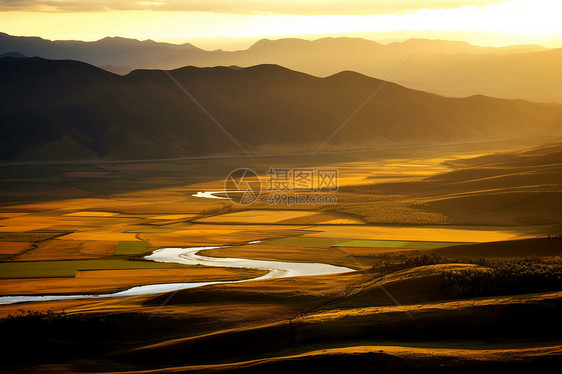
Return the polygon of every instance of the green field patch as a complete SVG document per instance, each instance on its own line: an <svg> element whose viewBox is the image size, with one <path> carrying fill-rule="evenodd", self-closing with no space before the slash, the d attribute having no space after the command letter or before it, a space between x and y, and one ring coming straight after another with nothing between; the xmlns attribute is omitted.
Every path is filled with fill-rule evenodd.
<svg viewBox="0 0 562 374"><path fill-rule="evenodd" d="M329 248L333 246L337 246L338 242L349 241L349 239L337 239L335 240L331 238L302 237L301 237L292 237L286 238L272 240L267 242L267 243L271 245L275 245L291 247L304 247L325 248Z"/></svg>
<svg viewBox="0 0 562 374"><path fill-rule="evenodd" d="M387 240L353 240L349 241L341 242L341 246L348 247L375 248L392 248L415 249L429 249L446 247L454 245L465 244L457 242L441 242L419 241L409 241ZM337 244L332 246L338 246Z"/></svg>
<svg viewBox="0 0 562 374"><path fill-rule="evenodd" d="M25 232L0 232L0 241L28 242L33 242L46 240L63 235L69 233L69 231L63 231L65 232L57 231L29 231Z"/></svg>
<svg viewBox="0 0 562 374"><path fill-rule="evenodd" d="M127 255L140 254L144 253L147 249L151 247L151 244L147 241L119 241L117 245L115 250L115 254L120 255Z"/></svg>
<svg viewBox="0 0 562 374"><path fill-rule="evenodd" d="M140 229L134 229L126 231L124 232L131 233L168 233L178 231L177 229L161 228L142 228Z"/></svg>
<svg viewBox="0 0 562 374"><path fill-rule="evenodd" d="M74 277L77 270L98 270L143 269L168 268L185 268L194 266L169 263L162 263L149 261L116 259L104 259L102 260L73 260L51 261L29 261L7 262L0 263L0 279L17 278L38 278L61 277Z"/></svg>

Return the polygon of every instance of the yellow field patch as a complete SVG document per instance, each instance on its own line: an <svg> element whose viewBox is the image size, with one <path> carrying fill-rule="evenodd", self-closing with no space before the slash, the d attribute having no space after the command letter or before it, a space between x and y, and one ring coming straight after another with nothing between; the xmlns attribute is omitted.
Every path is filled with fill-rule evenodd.
<svg viewBox="0 0 562 374"><path fill-rule="evenodd" d="M48 227L50 225L33 225L29 224L31 225L16 225L0 226L0 232L24 232L34 230L38 230L43 229Z"/></svg>
<svg viewBox="0 0 562 374"><path fill-rule="evenodd" d="M304 226L276 225L243 225L245 224L231 225L194 224L187 226L185 230L181 230L168 233L142 233L138 234L138 238L149 241L155 247L161 247L170 246L175 247L227 245L265 239L302 234Z"/></svg>
<svg viewBox="0 0 562 374"><path fill-rule="evenodd" d="M194 214L170 214L168 215L161 215L157 216L149 217L150 219L163 220L176 220L180 219L191 218L197 216Z"/></svg>
<svg viewBox="0 0 562 374"><path fill-rule="evenodd" d="M28 214L29 213L24 213L6 212L0 212L0 218L10 218L23 216Z"/></svg>
<svg viewBox="0 0 562 374"><path fill-rule="evenodd" d="M78 240L83 241L83 240L106 241L132 241L137 240L135 233L118 232L97 230L93 230L91 231L86 231L68 234L61 237L62 239L69 240Z"/></svg>
<svg viewBox="0 0 562 374"><path fill-rule="evenodd" d="M25 204L11 206L8 208L14 208L28 212L40 212L61 210L65 211L76 210L84 210L84 211L96 209L105 210L119 210L134 206L140 206L150 204L149 202L116 198L109 198L105 199L97 198L78 198L74 199L71 199Z"/></svg>
<svg viewBox="0 0 562 374"><path fill-rule="evenodd" d="M113 255L118 241L107 241L103 240L89 241L67 240L54 239L39 243L36 248L18 256L15 260L22 261L62 260L67 259L90 259Z"/></svg>
<svg viewBox="0 0 562 374"><path fill-rule="evenodd" d="M66 216L90 217L109 217L117 215L118 213L107 212L87 211L80 211L82 212L67 213Z"/></svg>
<svg viewBox="0 0 562 374"><path fill-rule="evenodd" d="M21 216L0 220L0 231L5 232L18 232L36 230L46 229L56 225L66 224L76 226L85 224L72 218L67 218L63 216L49 216L30 214L29 215Z"/></svg>
<svg viewBox="0 0 562 374"><path fill-rule="evenodd" d="M0 254L4 255L7 254L16 254L31 248L31 243L25 242L0 242Z"/></svg>
<svg viewBox="0 0 562 374"><path fill-rule="evenodd" d="M348 215L340 213L324 212L308 215L279 221L276 223L282 224L305 225L330 224L362 224L365 222L361 219Z"/></svg>
<svg viewBox="0 0 562 374"><path fill-rule="evenodd" d="M337 218L329 220L319 222L323 224L338 225L352 225L361 224L363 223L360 219L356 218Z"/></svg>
<svg viewBox="0 0 562 374"><path fill-rule="evenodd" d="M498 230L487 230L475 227L460 227L456 228L438 227L403 227L381 226L347 226L343 227L333 226L323 226L321 230L318 228L310 228L307 230L316 231L309 234L304 235L304 237L324 237L347 238L351 236L355 239L373 239L415 241L432 241L455 242L480 242L499 241L513 239L520 234L516 231L508 229Z"/></svg>
<svg viewBox="0 0 562 374"><path fill-rule="evenodd" d="M277 223L284 221L318 214L317 212L311 211L287 210L250 210L240 212L230 213L204 218L197 221L197 222L212 223Z"/></svg>
<svg viewBox="0 0 562 374"><path fill-rule="evenodd" d="M384 182L412 180L420 179L419 178L450 170L442 164L448 158L437 158L417 159L412 160L408 159L390 159L371 161L355 161L324 165L320 167L330 168L337 167L339 172L338 175L338 186L344 186L379 183Z"/></svg>

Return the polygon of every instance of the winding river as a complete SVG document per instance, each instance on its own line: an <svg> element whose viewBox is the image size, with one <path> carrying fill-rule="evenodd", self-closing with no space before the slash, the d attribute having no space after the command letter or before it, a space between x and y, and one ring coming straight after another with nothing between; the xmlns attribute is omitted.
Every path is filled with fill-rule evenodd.
<svg viewBox="0 0 562 374"><path fill-rule="evenodd" d="M217 194L222 194L240 192L238 191L200 191L191 195L194 197L204 198L213 199L228 199L228 197L216 196L214 195Z"/></svg>
<svg viewBox="0 0 562 374"><path fill-rule="evenodd" d="M230 281L220 281L173 283L156 284L137 286L118 292L102 294L82 294L46 295L0 296L0 304L10 304L14 303L82 299L107 298L144 295L175 291L215 284L237 283L267 279L301 276L326 275L355 271L349 268L320 263L300 263L256 260L235 258L218 258L199 255L198 252L207 249L225 248L227 247L213 247L165 248L157 250L144 258L152 261L204 266L236 268L246 268L268 270L268 273L260 277L242 280ZM255 241L247 244L255 244L260 242Z"/></svg>

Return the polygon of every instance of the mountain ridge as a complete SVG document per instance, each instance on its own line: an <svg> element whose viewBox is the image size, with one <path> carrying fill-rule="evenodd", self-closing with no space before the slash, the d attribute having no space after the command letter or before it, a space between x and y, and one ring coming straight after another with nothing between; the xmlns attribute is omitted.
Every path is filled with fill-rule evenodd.
<svg viewBox="0 0 562 374"><path fill-rule="evenodd" d="M407 88L347 70L323 79L277 65L265 64L244 68L223 66L202 68L189 66L165 72L158 70L136 70L124 76L117 75L83 62L7 57L0 60L0 91L6 99L0 103L0 157L4 160L142 159L149 158L167 158L219 154L240 154L240 150L175 83L179 84L225 127L250 153L271 153L313 151L339 127L374 92L381 90L326 146L326 150L356 149L377 146L475 141L504 137L556 133L562 122L562 105L533 103L522 100L508 100L478 96L462 99L445 97Z"/></svg>
<svg viewBox="0 0 562 374"><path fill-rule="evenodd" d="M207 51L188 43L180 44L161 43L149 40L142 41L124 38L107 38L92 42L68 41L49 41L35 37L15 37L0 33L0 52L17 51L28 56L36 56L51 59L69 59L83 61L122 74L137 69L173 69L183 66L227 66L234 65L245 67L266 63L277 64L312 75L325 77L343 70L353 70L380 79L391 77L392 81L408 87L452 97L464 97L476 94L513 99L518 98L543 102L562 102L562 49L542 49L535 46L481 47L464 42L422 39L411 39L404 42L395 42L384 45L374 41L360 38L340 37L330 37L313 40L290 38L272 40L264 39L255 43L247 49L235 51Z"/></svg>

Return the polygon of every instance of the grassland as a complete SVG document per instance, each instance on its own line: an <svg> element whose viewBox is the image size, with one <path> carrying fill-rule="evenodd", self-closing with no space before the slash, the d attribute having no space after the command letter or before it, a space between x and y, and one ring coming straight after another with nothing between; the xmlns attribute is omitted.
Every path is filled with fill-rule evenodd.
<svg viewBox="0 0 562 374"><path fill-rule="evenodd" d="M135 255L142 254L148 251L151 246L150 242L144 241L119 241L115 250L115 255Z"/></svg>
<svg viewBox="0 0 562 374"><path fill-rule="evenodd" d="M417 241L407 241L385 240L352 240L339 243L344 247L356 247L379 248L390 248L413 249L428 249L443 247L448 247L459 243L449 242L439 242Z"/></svg>
<svg viewBox="0 0 562 374"><path fill-rule="evenodd" d="M146 163L111 163L52 165L0 165L0 295L73 294L111 292L143 284L251 279L263 275L264 271L186 266L142 260L143 255L161 247L223 246L202 252L209 256L304 262L320 262L349 267L357 271L338 275L276 279L215 285L169 293L109 299L91 299L0 305L0 328L10 345L1 369L34 372L251 372L299 370L373 370L384 366L393 372L477 370L482 367L539 369L562 360L559 317L562 301L560 287L544 288L540 281L524 294L496 287L494 294L452 293L451 279L467 288L488 280L496 262L535 261L542 265L528 269L533 275L558 274L562 227L557 195L560 190L560 145L485 157L481 155L498 147L489 149L473 145L321 155L311 164L296 156L251 159L195 160ZM222 190L224 177L243 162L263 176L269 167L339 167L341 179L337 205L270 205L261 199L251 206L238 206L226 200L195 198L196 191ZM497 265L498 273L510 279L511 265ZM468 274L469 281L451 276Z"/></svg>
<svg viewBox="0 0 562 374"><path fill-rule="evenodd" d="M7 262L0 263L0 276L3 278L36 278L59 277L74 277L77 271L84 270L146 269L161 268L174 268L181 267L181 265L168 263L156 263L148 261L135 261L124 259L101 259L97 260L77 260L29 261Z"/></svg>

